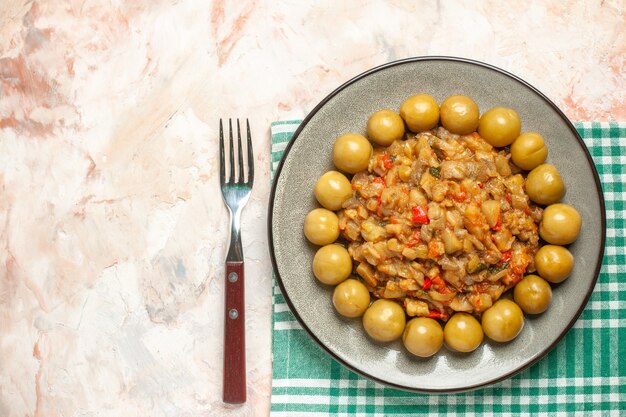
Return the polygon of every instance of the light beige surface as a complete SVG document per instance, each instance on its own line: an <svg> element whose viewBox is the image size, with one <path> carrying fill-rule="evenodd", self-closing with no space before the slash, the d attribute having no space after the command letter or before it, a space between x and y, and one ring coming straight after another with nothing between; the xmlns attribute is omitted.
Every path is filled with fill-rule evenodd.
<svg viewBox="0 0 626 417"><path fill-rule="evenodd" d="M271 284L265 220L269 188L269 122L279 119L300 118L335 87L366 69L395 59L423 55L456 55L488 62L521 76L557 103L572 120L626 120L624 1L530 1L504 7L498 1L381 1L321 2L309 7L302 2L148 1L48 1L4 0L0 7L0 263L0 416L267 416L271 379ZM217 150L218 117L250 117L256 154L256 185L242 222L247 269L249 401L242 407L224 407L221 402L223 278L227 217L219 192Z"/></svg>

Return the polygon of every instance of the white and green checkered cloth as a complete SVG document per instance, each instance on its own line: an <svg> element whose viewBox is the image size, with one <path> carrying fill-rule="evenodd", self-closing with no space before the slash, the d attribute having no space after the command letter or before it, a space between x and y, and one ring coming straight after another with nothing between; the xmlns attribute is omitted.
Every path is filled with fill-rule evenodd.
<svg viewBox="0 0 626 417"><path fill-rule="evenodd" d="M575 124L595 162L602 182L606 203L607 225L606 251L599 279L587 306L574 326L557 346L541 361L511 378L490 387L466 393L437 395L415 394L392 389L357 375L341 365L312 341L293 316L278 286L274 280L273 305L273 381L271 403L271 416L438 416L590 416L626 416L626 250L624 208L626 197L626 122L586 122ZM299 120L272 123L272 174L276 169L286 145L299 125Z"/></svg>

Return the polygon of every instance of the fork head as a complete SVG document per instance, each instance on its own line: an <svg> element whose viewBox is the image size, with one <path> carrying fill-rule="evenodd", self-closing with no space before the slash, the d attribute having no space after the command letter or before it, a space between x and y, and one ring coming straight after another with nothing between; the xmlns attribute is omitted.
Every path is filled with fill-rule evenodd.
<svg viewBox="0 0 626 417"><path fill-rule="evenodd" d="M238 156L236 160L234 154L233 128L232 119L229 119L229 173L227 177L225 167L226 163L223 124L220 118L219 142L220 146L220 182L223 199L230 213L231 234L229 247L226 260L230 262L243 262L243 253L241 241L241 211L248 201L252 188L254 176L254 163L249 122L246 118L247 146L247 159L245 166L247 173L247 178L244 174L244 157L239 119L236 120L237 132L237 140Z"/></svg>
<svg viewBox="0 0 626 417"><path fill-rule="evenodd" d="M254 162L252 145L249 121L246 118L247 153L247 157L244 158L240 124L239 119L236 119L237 151L237 159L235 155L234 136L232 119L228 119L229 155L228 161L229 169L228 176L226 173L226 164L224 134L223 123L220 118L219 134L220 160L220 184L224 200L231 213L239 214L240 211L247 202L251 191L254 179Z"/></svg>

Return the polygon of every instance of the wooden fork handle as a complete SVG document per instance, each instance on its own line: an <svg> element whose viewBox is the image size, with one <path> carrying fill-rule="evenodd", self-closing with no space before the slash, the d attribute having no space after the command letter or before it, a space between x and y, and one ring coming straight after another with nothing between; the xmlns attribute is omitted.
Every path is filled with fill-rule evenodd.
<svg viewBox="0 0 626 417"><path fill-rule="evenodd" d="M223 389L223 401L227 403L244 403L246 399L246 376L245 353L245 329L244 288L244 262L226 262L225 267L226 274L225 285L225 320L224 343L224 366Z"/></svg>

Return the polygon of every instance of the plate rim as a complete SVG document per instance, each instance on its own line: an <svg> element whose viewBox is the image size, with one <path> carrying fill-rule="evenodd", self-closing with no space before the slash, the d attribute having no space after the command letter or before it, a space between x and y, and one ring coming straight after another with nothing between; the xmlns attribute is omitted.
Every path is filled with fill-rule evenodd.
<svg viewBox="0 0 626 417"><path fill-rule="evenodd" d="M365 71L353 77L339 86L326 96L307 114L298 127L284 150L274 175L272 182L268 204L267 228L268 232L268 246L273 272L285 300L297 321L313 341L335 360L348 369L364 377L386 386L406 391L417 393L439 394L465 392L490 386L507 379L530 367L546 356L565 336L571 329L580 316L587 305L599 277L606 248L606 211L604 193L597 168L589 151L582 138L571 121L555 103L539 90L521 78L507 71L493 65L480 61L461 57L436 55L438 56L416 56L388 62ZM299 137L303 129L325 104L343 90L356 82L372 74L391 67L423 61L444 61L475 65L504 75L521 84L536 94L550 106L566 124L576 139L592 169L591 169L599 196L599 202L601 210L601 222L600 251L591 284L580 306L570 321L554 342L544 348L531 360L519 367L500 376L480 383L458 388L428 388L420 389L410 386L390 382L372 375L349 364L318 339L297 312L287 292L278 269L278 265L274 249L274 239L272 227L274 218L274 208L277 186L284 164L294 143Z"/></svg>

